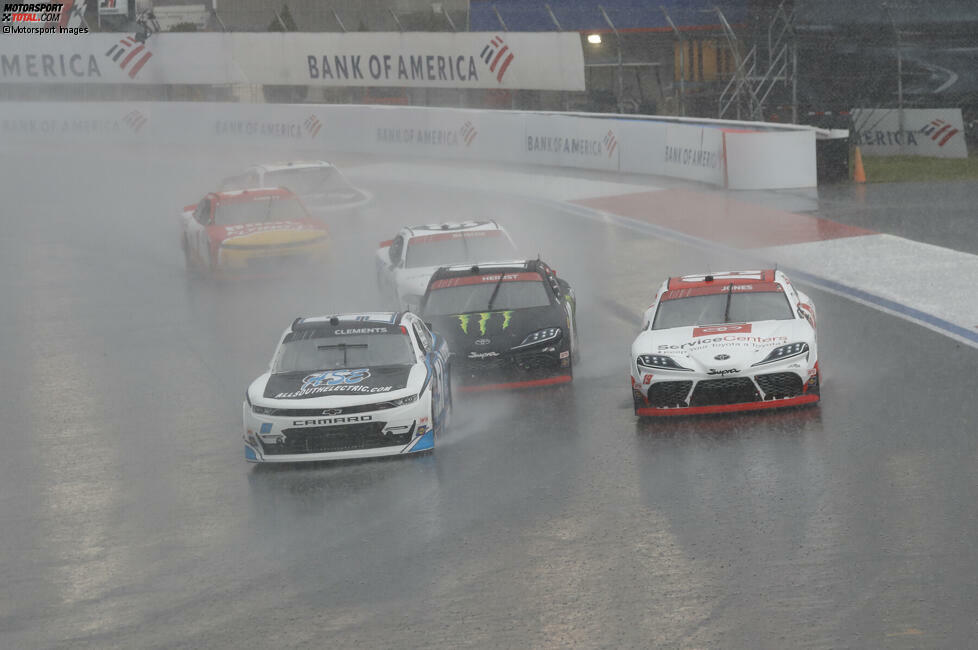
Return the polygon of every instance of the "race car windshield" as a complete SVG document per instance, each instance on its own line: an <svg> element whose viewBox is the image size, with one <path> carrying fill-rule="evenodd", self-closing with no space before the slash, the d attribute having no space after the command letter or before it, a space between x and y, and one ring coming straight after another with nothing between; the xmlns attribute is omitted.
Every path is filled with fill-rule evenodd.
<svg viewBox="0 0 978 650"><path fill-rule="evenodd" d="M218 203L215 214L215 225L230 225L297 220L306 219L307 215L296 198L283 198L272 196L249 200Z"/></svg>
<svg viewBox="0 0 978 650"><path fill-rule="evenodd" d="M297 168L292 169L270 172L265 175L264 184L269 187L284 187L299 195L321 193L350 188L350 185L335 168Z"/></svg>
<svg viewBox="0 0 978 650"><path fill-rule="evenodd" d="M493 234L493 236L464 237L410 241L406 259L406 267L419 267L440 266L512 258L516 256L516 252L507 236Z"/></svg>
<svg viewBox="0 0 978 650"><path fill-rule="evenodd" d="M486 311L489 307L489 303L497 286L495 282L490 283L448 287L435 290L428 296L424 312L428 316L468 313ZM540 281L505 281L498 285L498 291L492 301L491 309L495 311L521 309L548 306L550 302L548 288Z"/></svg>
<svg viewBox="0 0 978 650"><path fill-rule="evenodd" d="M380 366L399 365L409 365L415 363L414 351L408 336L402 333L395 334L381 334L300 338L285 341L276 357L272 372L277 373L340 369L350 369Z"/></svg>
<svg viewBox="0 0 978 650"><path fill-rule="evenodd" d="M794 318L787 298L781 291L755 292L733 292L729 294L726 291L722 293L687 297L662 301L656 311L652 329L657 330L686 326L718 324L728 322L749 322L771 320L790 320Z"/></svg>

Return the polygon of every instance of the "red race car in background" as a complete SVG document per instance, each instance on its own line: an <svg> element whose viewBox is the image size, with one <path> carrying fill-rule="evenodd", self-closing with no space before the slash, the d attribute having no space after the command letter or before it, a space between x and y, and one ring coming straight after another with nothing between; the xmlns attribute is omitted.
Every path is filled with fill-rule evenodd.
<svg viewBox="0 0 978 650"><path fill-rule="evenodd" d="M247 190L208 193L198 204L185 207L181 216L182 233L181 242L188 270L199 272L269 272L300 264L318 263L326 260L330 244L328 228L322 220L312 217L297 196L285 188L258 188Z"/></svg>

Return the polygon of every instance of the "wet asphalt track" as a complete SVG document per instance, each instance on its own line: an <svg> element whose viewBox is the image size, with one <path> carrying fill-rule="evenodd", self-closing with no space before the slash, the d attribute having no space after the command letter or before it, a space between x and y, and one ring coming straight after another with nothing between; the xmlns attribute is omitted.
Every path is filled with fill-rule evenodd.
<svg viewBox="0 0 978 650"><path fill-rule="evenodd" d="M0 407L3 435L0 474L0 648L269 647L967 647L978 632L978 499L975 380L978 353L921 328L817 291L824 384L821 407L801 411L638 424L630 411L626 355L641 312L663 275L736 266L737 262L498 195L372 185L378 200L361 215L362 229L347 229L332 268L321 274L244 283L189 282L177 244L176 209L197 199L217 178L255 157L184 158L174 153L7 150L0 160L4 201L0 242ZM372 249L401 223L492 215L509 227L528 255L540 254L577 288L583 357L571 388L458 399L454 426L432 456L312 467L255 469L243 462L239 407L246 384L264 368L280 330L297 315L375 308Z"/></svg>

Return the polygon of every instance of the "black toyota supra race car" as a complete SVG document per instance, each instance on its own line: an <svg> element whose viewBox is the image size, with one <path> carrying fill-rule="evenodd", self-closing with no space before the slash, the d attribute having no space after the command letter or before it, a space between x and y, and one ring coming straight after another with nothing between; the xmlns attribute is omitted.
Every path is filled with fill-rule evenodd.
<svg viewBox="0 0 978 650"><path fill-rule="evenodd" d="M420 311L423 318L446 339L452 354L452 370L460 391L474 391L531 387L572 382L573 363L577 356L576 303L573 289L541 260L530 260L441 267L432 276L422 300Z"/></svg>

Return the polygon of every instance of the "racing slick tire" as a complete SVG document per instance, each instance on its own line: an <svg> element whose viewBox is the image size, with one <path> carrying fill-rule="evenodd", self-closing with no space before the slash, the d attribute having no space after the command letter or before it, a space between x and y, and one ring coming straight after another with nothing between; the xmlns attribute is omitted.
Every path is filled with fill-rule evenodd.
<svg viewBox="0 0 978 650"><path fill-rule="evenodd" d="M439 420L436 408L438 394L437 383L433 384L430 417L431 427L433 434L432 448L419 453L426 454L431 454L434 450L434 446L442 435L451 420L452 408L452 392L450 382L450 375L446 372L446 394L444 397L444 420Z"/></svg>
<svg viewBox="0 0 978 650"><path fill-rule="evenodd" d="M575 325L572 341L571 348L571 367L575 363L580 362L580 352L578 331Z"/></svg>
<svg viewBox="0 0 978 650"><path fill-rule="evenodd" d="M447 393L446 398L446 420L444 424L446 427L451 420L454 406L453 397L453 392L450 365L446 369L446 375L445 384Z"/></svg>

